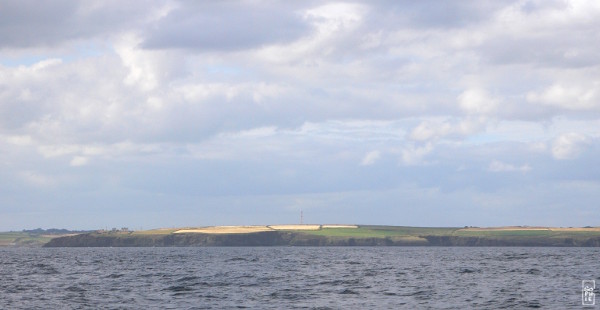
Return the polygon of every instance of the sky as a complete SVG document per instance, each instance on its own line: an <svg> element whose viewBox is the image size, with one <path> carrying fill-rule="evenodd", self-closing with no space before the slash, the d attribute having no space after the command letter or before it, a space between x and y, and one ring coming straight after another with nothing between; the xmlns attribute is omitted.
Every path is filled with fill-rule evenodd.
<svg viewBox="0 0 600 310"><path fill-rule="evenodd" d="M125 227L132 229L217 225L250 225L299 223L301 210L306 223L333 223L420 226L482 226L529 225L575 227L600 226L600 2L594 0L486 1L195 1L55 1L12 0L0 2L0 231L42 228L93 229Z"/></svg>

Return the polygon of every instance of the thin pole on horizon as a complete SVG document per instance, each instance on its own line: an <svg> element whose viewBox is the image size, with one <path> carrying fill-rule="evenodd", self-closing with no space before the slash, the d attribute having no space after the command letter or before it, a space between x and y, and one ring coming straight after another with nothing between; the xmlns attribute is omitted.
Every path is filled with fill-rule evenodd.
<svg viewBox="0 0 600 310"><path fill-rule="evenodd" d="M302 226L303 222L303 212L301 208L300 213L300 223Z"/></svg>

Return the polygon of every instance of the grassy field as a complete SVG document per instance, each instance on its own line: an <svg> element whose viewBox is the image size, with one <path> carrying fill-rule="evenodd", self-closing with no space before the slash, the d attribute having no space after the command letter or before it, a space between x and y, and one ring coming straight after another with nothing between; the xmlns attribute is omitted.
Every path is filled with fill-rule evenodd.
<svg viewBox="0 0 600 310"><path fill-rule="evenodd" d="M537 236L550 236L554 233L550 230L506 230L476 231L460 230L454 231L454 235L461 236L467 236L490 237L498 237L521 236L532 236L530 237Z"/></svg>
<svg viewBox="0 0 600 310"><path fill-rule="evenodd" d="M321 230L313 231L306 231L303 233L331 237L344 237L367 238L403 237L415 237L425 235L450 235L458 228L438 228L416 227L390 226L360 226L357 228L322 228Z"/></svg>
<svg viewBox="0 0 600 310"><path fill-rule="evenodd" d="M40 246L46 243L51 240L55 236L39 235L32 235L27 233L19 232L0 232L0 246Z"/></svg>
<svg viewBox="0 0 600 310"><path fill-rule="evenodd" d="M453 234L457 236L489 237L503 238L516 237L537 237L560 238L576 238L595 237L600 236L600 231L593 229L586 230L554 229L550 228L546 229L524 229L507 229L499 230L495 229L485 230L477 230L461 229L454 232Z"/></svg>
<svg viewBox="0 0 600 310"><path fill-rule="evenodd" d="M414 237L430 235L435 236L487 237L492 238L546 237L553 238L574 238L595 237L600 236L600 230L593 228L586 229L582 228L536 228L508 227L484 228L448 228L426 227L386 226L360 226L357 228L325 228L315 231L304 231L303 233L322 236L333 237L375 238L396 237Z"/></svg>
<svg viewBox="0 0 600 310"><path fill-rule="evenodd" d="M167 229L156 229L148 230L134 231L129 234L133 235L166 235L174 233L176 231L181 230L181 228L169 228Z"/></svg>

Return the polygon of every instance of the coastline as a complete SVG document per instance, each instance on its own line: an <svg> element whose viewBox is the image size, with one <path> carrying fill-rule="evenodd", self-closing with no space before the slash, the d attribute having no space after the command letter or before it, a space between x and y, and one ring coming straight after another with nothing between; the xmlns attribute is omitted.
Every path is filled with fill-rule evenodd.
<svg viewBox="0 0 600 310"><path fill-rule="evenodd" d="M470 227L458 228L454 227L417 227L395 226L354 225L266 225L264 226L218 226L194 228L168 229L161 229L142 231L100 231L59 237L49 240L43 247L178 247L227 246L513 246L536 247L546 246L555 247L600 247L600 228L595 227L581 228L535 227L492 227L488 228Z"/></svg>

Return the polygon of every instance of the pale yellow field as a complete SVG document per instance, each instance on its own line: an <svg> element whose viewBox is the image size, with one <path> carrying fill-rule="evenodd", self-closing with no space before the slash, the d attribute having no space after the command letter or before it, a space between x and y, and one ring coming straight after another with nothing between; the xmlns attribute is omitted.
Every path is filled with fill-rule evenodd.
<svg viewBox="0 0 600 310"><path fill-rule="evenodd" d="M248 233L268 231L274 230L266 226L214 226L212 227L194 228L177 230L173 233L196 233L219 234L223 234Z"/></svg>
<svg viewBox="0 0 600 310"><path fill-rule="evenodd" d="M334 224L330 225L321 225L323 229L324 228L358 228L358 226L356 225L343 225Z"/></svg>
<svg viewBox="0 0 600 310"><path fill-rule="evenodd" d="M321 227L321 225L269 225L268 227L273 229L276 230L319 230Z"/></svg>
<svg viewBox="0 0 600 310"><path fill-rule="evenodd" d="M600 227L592 227L588 228L578 227L573 227L565 228L561 227L559 228L551 227L550 230L555 231L583 231L583 232L587 231L591 232L592 231L600 231Z"/></svg>
<svg viewBox="0 0 600 310"><path fill-rule="evenodd" d="M600 227L592 227L588 228L578 227L534 227L512 226L507 226L505 227L487 227L481 228L477 227L458 229L461 231L530 231L534 230L539 231L543 230L550 231L583 231L581 232L590 231L588 232L596 231L600 231Z"/></svg>
<svg viewBox="0 0 600 310"><path fill-rule="evenodd" d="M279 225L257 226L216 226L193 228L183 228L172 232L175 233L196 233L219 234L224 234L247 233L280 230L296 230L305 231L309 230L312 231L319 230L322 228L359 228L355 225L334 225L336 224L328 225L305 224L301 225Z"/></svg>
<svg viewBox="0 0 600 310"><path fill-rule="evenodd" d="M529 230L527 231L536 230L551 230L547 227L532 227L510 226L506 226L504 227L475 227L459 229L459 230L464 231L516 231Z"/></svg>
<svg viewBox="0 0 600 310"><path fill-rule="evenodd" d="M53 238L62 237L78 235L77 233L73 233L69 234L52 234L44 235L40 235L40 237L45 238Z"/></svg>

